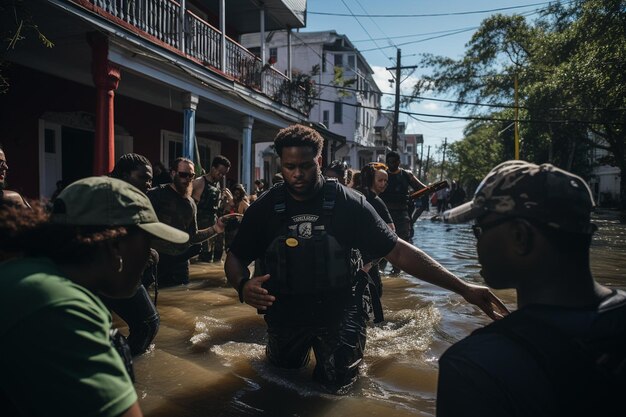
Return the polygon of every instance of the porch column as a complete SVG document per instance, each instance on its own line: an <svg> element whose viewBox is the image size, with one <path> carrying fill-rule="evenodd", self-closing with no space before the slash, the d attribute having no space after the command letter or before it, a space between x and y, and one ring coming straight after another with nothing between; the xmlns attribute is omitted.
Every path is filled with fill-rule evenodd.
<svg viewBox="0 0 626 417"><path fill-rule="evenodd" d="M225 6L225 0L220 0L219 9L219 22L221 34L220 41L220 68L223 73L226 73L226 37L225 33L226 29L225 22L225 15L226 11Z"/></svg>
<svg viewBox="0 0 626 417"><path fill-rule="evenodd" d="M251 168L253 159L252 150L252 129L254 121L254 118L250 116L245 116L242 118L243 128L242 141L243 145L242 158L242 183L248 193L252 193L252 187L253 181Z"/></svg>
<svg viewBox="0 0 626 417"><path fill-rule="evenodd" d="M108 38L98 33L90 33L87 38L92 50L92 75L96 90L96 109L93 175L106 175L112 171L115 163L114 134L114 96L120 80L120 68L108 60Z"/></svg>
<svg viewBox="0 0 626 417"><path fill-rule="evenodd" d="M286 75L290 81L292 78L292 30L290 26L287 30L287 73Z"/></svg>
<svg viewBox="0 0 626 417"><path fill-rule="evenodd" d="M196 153L195 152L195 115L199 99L198 95L190 93L183 93L182 98L184 113L183 138L183 157L190 159L196 164L199 162L195 160Z"/></svg>
<svg viewBox="0 0 626 417"><path fill-rule="evenodd" d="M264 65L268 62L266 62L265 39L265 10L264 6L261 6L260 11L260 58L263 66Z"/></svg>

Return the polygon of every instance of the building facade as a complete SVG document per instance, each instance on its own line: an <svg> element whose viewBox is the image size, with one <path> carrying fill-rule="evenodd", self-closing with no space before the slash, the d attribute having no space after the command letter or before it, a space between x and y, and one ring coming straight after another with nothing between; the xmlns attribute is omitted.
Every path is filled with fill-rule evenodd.
<svg viewBox="0 0 626 417"><path fill-rule="evenodd" d="M306 0L267 0L261 5L254 0L233 2L222 0L173 1L169 0L26 0L29 17L55 46L44 47L35 34L23 40L4 56L3 75L9 82L8 93L0 95L0 118L3 128L1 141L10 163L9 187L31 198L51 196L58 181L70 182L84 176L108 174L119 155L128 152L136 152L167 165L178 156L190 157L206 169L215 155L223 154L233 161L230 178L251 188L254 173L252 143L270 141L279 129L294 123L306 123L309 111L303 91L289 88L290 96L276 93L290 82L289 75L264 66L263 61L239 43L245 33L285 32L305 26Z"/></svg>
<svg viewBox="0 0 626 417"><path fill-rule="evenodd" d="M265 53L258 34L249 34L242 37L242 44L260 56L267 55L267 64L283 74L306 74L314 81L319 92L319 96L309 114L309 120L314 124L320 124L339 137L345 137L345 144L338 140L326 149L325 159L331 160L336 159L344 160L352 167L358 169L369 162L377 160L389 147L388 136L377 134L375 128L381 117L381 92L373 78L373 70L347 37L334 31L308 32L293 32L289 38L286 32L277 31L265 36ZM387 123L391 119L384 118ZM261 149L256 153L262 153Z"/></svg>

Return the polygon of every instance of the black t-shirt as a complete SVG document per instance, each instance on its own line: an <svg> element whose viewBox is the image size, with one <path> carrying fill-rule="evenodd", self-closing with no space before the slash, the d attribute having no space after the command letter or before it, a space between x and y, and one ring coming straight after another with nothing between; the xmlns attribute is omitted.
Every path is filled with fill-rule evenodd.
<svg viewBox="0 0 626 417"><path fill-rule="evenodd" d="M332 234L344 249L357 249L374 257L384 257L392 250L398 238L361 194L344 186L338 185L330 227ZM273 220L277 215L274 209L277 192L275 186L251 204L244 216L238 233L229 250L246 265L263 256L268 246L282 230L275 230L279 222ZM322 225L324 221L321 206L323 199L323 186L312 199L305 201L294 200L285 189L286 217L289 227L297 230L298 238L307 239L313 229ZM300 296L292 300L287 296L283 296L268 311L268 315L282 319L299 317L304 321L303 315L313 313L309 307L314 304L318 314L332 308L335 301L328 298L321 299L317 298L305 300Z"/></svg>
<svg viewBox="0 0 626 417"><path fill-rule="evenodd" d="M573 398L565 398L566 407L575 404L580 412L568 413L558 402L558 390L571 385L582 386L587 380L582 368L586 354L575 360L568 360L577 351L551 336L536 336L531 331L530 345L498 332L480 330L450 347L439 360L439 380L437 400L437 417L459 416L504 417L580 415L617 415L604 412L604 408L614 406L621 398L595 403L600 399L591 393ZM607 341L626 341L626 293L617 290L597 308L578 309L536 305L529 305L505 318L501 322L513 321L521 313L534 320L528 324L534 328L540 322L547 323L549 333L573 339ZM558 369L567 369L556 376L549 376ZM589 406L594 410L590 414L582 410ZM557 367L561 361L566 361L565 368ZM621 393L626 392L622 378ZM604 306L612 305L608 311L604 311Z"/></svg>
<svg viewBox="0 0 626 417"><path fill-rule="evenodd" d="M383 220L385 223L389 224L393 223L391 216L387 207L383 200L378 196L371 192L368 192L366 195L367 202L370 203L377 213Z"/></svg>
<svg viewBox="0 0 626 417"><path fill-rule="evenodd" d="M182 196L167 183L158 187L148 190L147 194L153 206L159 220L161 222L188 233L191 241L198 231L196 216L197 212L196 204L191 197ZM182 253L189 247L189 243L181 244L174 244L156 238L152 246L160 252L170 255L176 255Z"/></svg>

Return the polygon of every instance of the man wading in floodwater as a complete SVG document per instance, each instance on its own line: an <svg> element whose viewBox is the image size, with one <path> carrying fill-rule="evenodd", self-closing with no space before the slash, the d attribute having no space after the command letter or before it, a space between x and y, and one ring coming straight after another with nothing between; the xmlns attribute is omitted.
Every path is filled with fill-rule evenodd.
<svg viewBox="0 0 626 417"><path fill-rule="evenodd" d="M280 368L299 368L308 364L311 347L317 359L313 377L333 393L345 393L356 379L366 340L366 315L362 306L369 295L367 288L367 275L361 270L359 250L375 258L384 257L410 274L459 294L469 302L477 305L492 318L506 313L506 308L487 288L464 283L423 252L396 236L376 213L363 195L322 177L320 168L323 139L316 131L299 124L280 130L274 141L276 151L281 158L283 183L273 187L259 198L246 212L238 233L226 258L225 269L230 284L238 290L240 300L264 313L268 328L267 359ZM250 278L247 266L256 259L262 270L255 272L257 276Z"/></svg>

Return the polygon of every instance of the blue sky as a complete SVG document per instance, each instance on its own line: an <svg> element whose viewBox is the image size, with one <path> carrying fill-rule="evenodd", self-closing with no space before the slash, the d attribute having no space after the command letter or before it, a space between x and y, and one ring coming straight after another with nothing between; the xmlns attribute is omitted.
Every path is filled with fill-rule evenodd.
<svg viewBox="0 0 626 417"><path fill-rule="evenodd" d="M387 80L392 77L385 67L394 67L396 48L366 51L369 49L410 42L416 42L399 46L402 51L402 65L417 65L420 53L431 53L459 59L464 53L466 44L482 20L495 13L510 14L527 14L548 4L539 0L439 0L308 0L307 27L300 31L334 30L346 35L362 53L375 72L375 79L383 92L395 92L394 88ZM423 133L426 145L431 145L431 155L447 136L449 143L461 139L466 121L417 116L421 121L415 120L401 114L400 120L408 123L407 133ZM405 110L420 113L446 115L465 115L464 111L455 114L445 103L423 101ZM495 12L423 17L366 17L340 16L319 15L314 12L365 15L406 15L474 12L509 7L517 8ZM415 81L429 70L419 67L412 75L401 84L402 94L409 94ZM443 31L465 30L459 33L429 40L423 39L444 35ZM392 106L394 96L384 96L383 107ZM455 97L431 96L436 98L453 99ZM427 123L432 120L439 123Z"/></svg>

